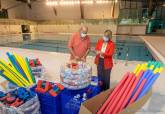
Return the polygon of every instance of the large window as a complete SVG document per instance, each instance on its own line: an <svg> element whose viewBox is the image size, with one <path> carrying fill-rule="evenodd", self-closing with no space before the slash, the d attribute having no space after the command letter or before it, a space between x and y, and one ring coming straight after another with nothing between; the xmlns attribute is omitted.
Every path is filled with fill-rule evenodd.
<svg viewBox="0 0 165 114"><path fill-rule="evenodd" d="M127 23L146 23L147 21L147 19L153 18L158 19L162 21L164 21L165 19L165 0L121 0L120 3L120 9L119 20L120 22L124 22L124 20L131 20Z"/></svg>

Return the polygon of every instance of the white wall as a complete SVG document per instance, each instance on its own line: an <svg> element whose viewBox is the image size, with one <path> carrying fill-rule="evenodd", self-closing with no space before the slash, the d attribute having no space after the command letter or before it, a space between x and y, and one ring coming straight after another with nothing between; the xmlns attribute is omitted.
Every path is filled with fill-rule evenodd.
<svg viewBox="0 0 165 114"><path fill-rule="evenodd" d="M117 30L117 34L129 34L132 35L130 34L135 35L145 35L146 33L146 25L145 24L143 25L118 25Z"/></svg>
<svg viewBox="0 0 165 114"><path fill-rule="evenodd" d="M27 14L26 16L27 12L26 14L27 6L26 4L21 2L17 2L16 0L1 0L2 8L6 9L8 9L8 14L9 18L12 19L26 19L27 18ZM7 8L9 8L15 5L16 5L17 5L17 6L10 9Z"/></svg>

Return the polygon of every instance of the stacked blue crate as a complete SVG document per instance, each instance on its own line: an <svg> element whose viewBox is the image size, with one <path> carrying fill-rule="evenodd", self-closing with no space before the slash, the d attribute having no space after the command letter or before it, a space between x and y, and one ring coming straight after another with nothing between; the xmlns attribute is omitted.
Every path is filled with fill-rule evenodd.
<svg viewBox="0 0 165 114"><path fill-rule="evenodd" d="M38 96L40 104L41 112L43 114L61 114L61 93L63 92L59 93L56 97L51 96L48 92L43 94L44 93L40 93L36 92ZM30 89L34 90L32 91L35 91L35 87L34 87Z"/></svg>
<svg viewBox="0 0 165 114"><path fill-rule="evenodd" d="M86 93L87 93L87 98L89 99L98 94L102 91L101 90L99 86L93 86L91 85L87 87L87 88L79 90L71 90L67 89L63 90L62 94L61 95L61 100L62 110L62 114L78 114L80 109L81 103L84 102L82 99L83 94ZM82 96L78 99L73 98L77 95L78 95Z"/></svg>

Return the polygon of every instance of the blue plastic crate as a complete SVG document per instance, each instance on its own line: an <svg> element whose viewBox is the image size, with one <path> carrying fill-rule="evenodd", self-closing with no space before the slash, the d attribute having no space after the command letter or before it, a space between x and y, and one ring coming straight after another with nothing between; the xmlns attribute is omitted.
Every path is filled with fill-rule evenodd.
<svg viewBox="0 0 165 114"><path fill-rule="evenodd" d="M88 99L93 97L94 96L95 96L100 93L101 90L100 87L96 86L91 86L91 85L87 87L87 88L79 90L72 90L66 89L62 92L61 97L62 110L62 114L78 114L80 109L81 103L83 102L82 99L75 101L73 100L75 99L73 99L75 95L80 94L82 97L83 93L89 92L90 89L90 93L86 96L88 96Z"/></svg>
<svg viewBox="0 0 165 114"><path fill-rule="evenodd" d="M35 86L30 89L36 92L37 94L40 102L41 112L43 114L61 114L61 93L63 92L59 93L56 97L51 96L49 93L46 93L42 94L44 93L39 93L35 91L35 87L37 86Z"/></svg>

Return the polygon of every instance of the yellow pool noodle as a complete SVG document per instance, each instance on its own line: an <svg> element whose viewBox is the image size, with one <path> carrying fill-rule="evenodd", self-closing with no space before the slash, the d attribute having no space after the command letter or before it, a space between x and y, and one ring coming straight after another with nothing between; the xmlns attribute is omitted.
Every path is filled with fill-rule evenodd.
<svg viewBox="0 0 165 114"><path fill-rule="evenodd" d="M2 73L8 78L17 84L18 84L19 87L23 87L23 85L16 77L12 75L7 73L7 72Z"/></svg>
<svg viewBox="0 0 165 114"><path fill-rule="evenodd" d="M151 70L155 69L154 68L154 65L152 65L148 68Z"/></svg>
<svg viewBox="0 0 165 114"><path fill-rule="evenodd" d="M13 74L12 73L12 72L7 69L6 68L6 67L0 64L0 65L3 69L5 73L9 74L10 77L10 75L13 76L15 77L12 79L17 79L18 77ZM26 82L24 82L23 80L19 81L26 84ZM19 79L21 79L20 77ZM27 85L29 85L28 83ZM3 72L3 74L4 74L4 73Z"/></svg>
<svg viewBox="0 0 165 114"><path fill-rule="evenodd" d="M24 72L26 75L31 85L32 83L33 85L33 82L31 78L30 74L25 63L24 58L20 56L15 54L14 56L18 59L17 60L24 71Z"/></svg>
<svg viewBox="0 0 165 114"><path fill-rule="evenodd" d="M143 69L144 65L145 64L141 64L135 75L135 76L139 76L140 71Z"/></svg>
<svg viewBox="0 0 165 114"><path fill-rule="evenodd" d="M159 72L160 74L163 70L163 67L160 67Z"/></svg>
<svg viewBox="0 0 165 114"><path fill-rule="evenodd" d="M0 60L0 61L8 67L11 71L9 71L10 73L12 71L13 72L16 74L17 74L18 78L19 78L27 85L29 85L29 83L17 70L13 67L12 67L5 62L4 60ZM5 68L7 67L2 66L5 71L7 71L9 70Z"/></svg>
<svg viewBox="0 0 165 114"><path fill-rule="evenodd" d="M155 68L156 69L152 72L155 74L158 73L160 68Z"/></svg>
<svg viewBox="0 0 165 114"><path fill-rule="evenodd" d="M134 71L133 72L135 75L137 71L141 65L139 64L138 63Z"/></svg>

